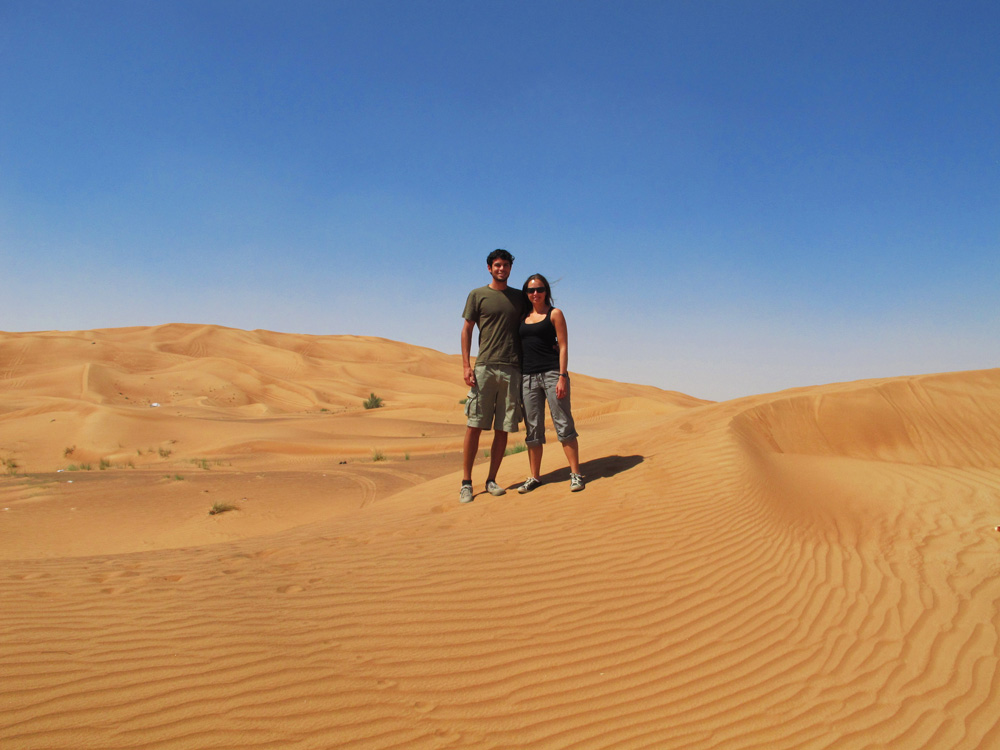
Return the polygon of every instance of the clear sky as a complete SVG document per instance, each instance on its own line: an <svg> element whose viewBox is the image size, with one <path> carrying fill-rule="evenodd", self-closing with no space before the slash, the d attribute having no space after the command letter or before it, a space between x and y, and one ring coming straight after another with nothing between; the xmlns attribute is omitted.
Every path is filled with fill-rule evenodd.
<svg viewBox="0 0 1000 750"><path fill-rule="evenodd" d="M516 256L512 278L518 285L533 271L547 274L570 327L570 370L718 399L843 380L994 367L1000 356L1000 3L980 2L753 0L632 1L340 1L0 0L0 331L65 330L188 322L303 333L376 335L457 354L465 295L489 281L484 258L501 246Z"/></svg>

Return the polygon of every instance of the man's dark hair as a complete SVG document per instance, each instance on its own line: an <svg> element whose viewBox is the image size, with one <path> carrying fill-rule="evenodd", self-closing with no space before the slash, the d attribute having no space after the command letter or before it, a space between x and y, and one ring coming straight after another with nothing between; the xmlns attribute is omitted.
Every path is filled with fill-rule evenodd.
<svg viewBox="0 0 1000 750"><path fill-rule="evenodd" d="M495 260L500 259L513 264L514 258L506 249L496 249L489 254L487 258L487 265L491 267Z"/></svg>

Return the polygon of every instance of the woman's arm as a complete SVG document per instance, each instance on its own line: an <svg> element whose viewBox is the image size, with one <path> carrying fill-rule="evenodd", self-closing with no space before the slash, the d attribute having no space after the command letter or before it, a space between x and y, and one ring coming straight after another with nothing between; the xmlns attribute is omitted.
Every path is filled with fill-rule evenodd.
<svg viewBox="0 0 1000 750"><path fill-rule="evenodd" d="M559 370L560 374L566 373L566 377L560 376L557 386L556 393L558 399L565 398L568 390L568 337L566 320L561 310L553 308L551 315L551 320L556 330L559 350Z"/></svg>

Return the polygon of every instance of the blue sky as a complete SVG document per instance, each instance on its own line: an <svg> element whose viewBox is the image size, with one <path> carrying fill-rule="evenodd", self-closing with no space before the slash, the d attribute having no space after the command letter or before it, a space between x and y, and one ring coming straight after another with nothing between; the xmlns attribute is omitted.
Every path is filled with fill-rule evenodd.
<svg viewBox="0 0 1000 750"><path fill-rule="evenodd" d="M548 275L569 323L571 370L719 399L835 381L993 367L1000 359L1000 6L993 2L768 1L294 2L0 0L0 256L5 272L0 308L0 330L65 330L187 322L316 334L373 334L457 354L463 302L469 289L488 282L484 257L497 246L513 252L515 282L536 271Z"/></svg>

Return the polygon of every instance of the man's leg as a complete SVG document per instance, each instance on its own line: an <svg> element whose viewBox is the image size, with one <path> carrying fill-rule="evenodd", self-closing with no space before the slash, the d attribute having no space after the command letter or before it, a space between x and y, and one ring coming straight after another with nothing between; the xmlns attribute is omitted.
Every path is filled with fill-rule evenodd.
<svg viewBox="0 0 1000 750"><path fill-rule="evenodd" d="M507 446L508 433L500 430L495 430L491 447L489 476L486 481L495 481L498 472Z"/></svg>
<svg viewBox="0 0 1000 750"><path fill-rule="evenodd" d="M463 479L466 481L471 481L473 464L477 453L482 429L469 426L465 436L463 448Z"/></svg>

